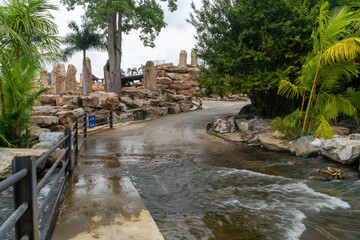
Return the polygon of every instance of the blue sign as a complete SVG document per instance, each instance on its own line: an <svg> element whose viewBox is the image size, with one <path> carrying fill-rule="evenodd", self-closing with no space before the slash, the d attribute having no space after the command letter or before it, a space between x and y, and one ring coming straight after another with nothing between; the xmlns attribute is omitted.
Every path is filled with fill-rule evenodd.
<svg viewBox="0 0 360 240"><path fill-rule="evenodd" d="M95 115L92 115L88 116L88 118L89 128L93 128L96 127L96 116Z"/></svg>

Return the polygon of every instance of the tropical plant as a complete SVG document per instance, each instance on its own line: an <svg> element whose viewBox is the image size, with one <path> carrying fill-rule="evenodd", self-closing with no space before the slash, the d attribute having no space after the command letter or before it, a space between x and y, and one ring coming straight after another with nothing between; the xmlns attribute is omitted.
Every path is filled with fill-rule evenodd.
<svg viewBox="0 0 360 240"><path fill-rule="evenodd" d="M3 52L7 55L11 55L15 54L18 59L21 54L32 54L34 58L37 58L44 63L48 63L58 60L60 55L60 41L57 36L58 34L57 26L53 21L54 18L50 12L52 10L59 10L56 6L50 3L46 0L5 0L0 7L0 17L2 23L0 26L0 45Z"/></svg>
<svg viewBox="0 0 360 240"><path fill-rule="evenodd" d="M77 25L75 21L71 21L68 26L73 32L67 35L63 41L64 44L69 46L63 50L63 59L66 60L72 56L77 52L82 51L83 55L83 79L85 79L83 82L83 89L85 96L87 93L87 81L86 83L87 74L86 51L91 49L100 50L106 50L106 44L104 40L104 36L103 35L93 31L89 27L85 27L82 29Z"/></svg>
<svg viewBox="0 0 360 240"><path fill-rule="evenodd" d="M133 76L134 76L134 73L136 73L137 75L138 71L136 67L132 68L128 68L127 70L127 74Z"/></svg>
<svg viewBox="0 0 360 240"><path fill-rule="evenodd" d="M14 56L13 58L9 58L7 63L1 65L0 75L0 79L2 87L1 92L3 96L4 102L2 106L2 112L0 116L0 146L13 147L30 147L31 143L30 139L31 135L29 130L30 120L32 113L32 109L40 94L49 89L37 89L35 79L39 75L40 63L37 59L34 59L30 56L20 56L19 58Z"/></svg>
<svg viewBox="0 0 360 240"><path fill-rule="evenodd" d="M137 69L139 71L137 72L143 74L144 68L145 70L145 65L144 64L140 64L142 65Z"/></svg>
<svg viewBox="0 0 360 240"><path fill-rule="evenodd" d="M73 9L77 5L83 6L86 10L85 15L87 22L106 31L108 38L108 47L110 71L110 89L112 92L121 93L121 66L122 44L122 33L128 33L132 30L139 30L140 34L140 38L143 42L145 46L153 47L155 38L158 36L162 28L166 27L166 23L164 21L164 11L158 1L154 0L114 0L110 1L106 0L61 0L61 2L69 6L69 9ZM177 9L176 0L159 0L162 2L168 2L168 8L171 12Z"/></svg>
<svg viewBox="0 0 360 240"><path fill-rule="evenodd" d="M320 13L317 19L317 25L312 34L313 45L313 49L308 56L304 65L303 65L301 74L294 84L287 80L281 80L279 86L279 94L292 99L302 97L302 103L298 123L299 128L301 124L301 135L310 134L316 127L315 136L320 137L325 139L333 137L333 130L330 124L336 121L339 114L351 116L357 120L356 110L351 104L346 94L342 94L337 92L338 85L345 79L350 79L354 76L358 76L359 69L359 65L356 61L360 54L360 29L358 23L359 19L356 13L347 6L335 9L329 13L329 5L326 1L320 8Z"/></svg>

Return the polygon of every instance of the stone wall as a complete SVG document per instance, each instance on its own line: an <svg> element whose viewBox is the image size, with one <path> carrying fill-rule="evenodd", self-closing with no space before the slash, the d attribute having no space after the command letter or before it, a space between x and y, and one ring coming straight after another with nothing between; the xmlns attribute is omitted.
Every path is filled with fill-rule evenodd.
<svg viewBox="0 0 360 240"><path fill-rule="evenodd" d="M197 66L197 59L196 52L192 49L191 58L191 65L187 64L187 52L183 49L180 54L178 66L174 66L173 63L165 64L154 66L152 61L147 62L143 80L145 89L154 90L165 90L177 94L190 96L195 95L200 95L200 90L199 85L196 81L196 76L200 73L200 69ZM155 72L156 77L153 76ZM142 87L141 85L136 87Z"/></svg>

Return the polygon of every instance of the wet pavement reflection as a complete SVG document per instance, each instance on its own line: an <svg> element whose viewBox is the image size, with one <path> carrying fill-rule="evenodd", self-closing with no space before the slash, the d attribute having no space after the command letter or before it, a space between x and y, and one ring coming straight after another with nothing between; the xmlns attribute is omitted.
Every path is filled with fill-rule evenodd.
<svg viewBox="0 0 360 240"><path fill-rule="evenodd" d="M136 196L138 191L147 207L165 239L360 239L360 182L355 168L349 167L345 169L351 176L344 181L321 182L308 179L308 175L314 170L334 164L319 158L304 159L284 154L274 153L255 148L250 148L244 144L232 144L207 134L204 130L204 125L216 116L239 111L244 102L204 102L204 111L193 112L167 116L156 120L135 123L98 133L87 139L66 199L64 211L58 225L57 230L69 238L76 235L79 228L84 232L90 232L98 226L121 225L124 218L129 217L140 216L144 207ZM154 239L149 237L136 239ZM123 218L117 218L119 213ZM133 191L133 184L137 190Z"/></svg>

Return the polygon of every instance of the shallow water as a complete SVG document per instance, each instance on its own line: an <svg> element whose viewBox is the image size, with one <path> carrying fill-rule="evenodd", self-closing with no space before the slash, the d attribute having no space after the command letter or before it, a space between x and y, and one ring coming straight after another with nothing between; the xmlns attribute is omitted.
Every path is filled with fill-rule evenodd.
<svg viewBox="0 0 360 240"><path fill-rule="evenodd" d="M216 154L192 154L164 155L138 154L124 155L118 158L133 181L160 229L166 239L360 239L360 182L357 177L357 172L355 168L346 168L349 180L325 182L306 179L312 171L335 164L317 158L309 159L298 158L283 154L272 153L258 149L252 149L240 144L231 148L231 153L227 147L224 152L218 150Z"/></svg>

